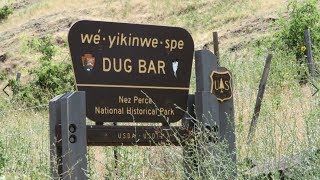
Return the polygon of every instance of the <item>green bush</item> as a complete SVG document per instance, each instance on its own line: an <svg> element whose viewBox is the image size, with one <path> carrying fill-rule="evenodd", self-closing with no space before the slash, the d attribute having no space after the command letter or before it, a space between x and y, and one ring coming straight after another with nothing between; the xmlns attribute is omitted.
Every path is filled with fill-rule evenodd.
<svg viewBox="0 0 320 180"><path fill-rule="evenodd" d="M316 62L320 59L320 12L318 0L304 0L300 1L296 0L290 0L288 6L288 15L279 19L275 24L275 33L268 38L260 39L253 43L253 45L256 49L256 54L259 56L272 52L273 56L270 74L268 81L269 86L282 88L298 81L303 84L307 82L308 72L309 72L305 57L306 52L306 48L304 40L304 30L309 29L311 33L312 43L313 57Z"/></svg>
<svg viewBox="0 0 320 180"><path fill-rule="evenodd" d="M304 42L304 30L309 29L311 33L313 44L313 49L316 50L320 45L320 15L318 5L318 0L307 0L301 1L293 0L289 2L288 9L289 17L280 19L278 22L279 31L276 34L276 40L274 44L277 48L291 52L295 53L297 59L303 58L306 48ZM313 56L319 57L319 52L315 51Z"/></svg>
<svg viewBox="0 0 320 180"><path fill-rule="evenodd" d="M29 40L27 44L28 47L41 53L42 53L43 56L40 59L42 64L44 62L48 62L52 59L56 52L56 48L55 47L52 43L52 38L50 37L45 37L38 39L37 38Z"/></svg>
<svg viewBox="0 0 320 180"><path fill-rule="evenodd" d="M54 61L53 58L56 52L56 48L51 42L51 38L49 37L38 39L34 39L28 42L28 46L32 49L38 51L42 53L42 55L38 61L40 66L28 71L32 77L31 81L24 85L20 84L14 80L9 80L9 85L13 91L14 95L14 100L23 102L28 106L37 106L41 104L48 103L49 100L56 95L61 94L74 89L74 78L72 74L72 65L68 63Z"/></svg>
<svg viewBox="0 0 320 180"><path fill-rule="evenodd" d="M9 15L13 13L13 10L8 6L2 6L4 7L0 8L0 21L1 21L8 18Z"/></svg>

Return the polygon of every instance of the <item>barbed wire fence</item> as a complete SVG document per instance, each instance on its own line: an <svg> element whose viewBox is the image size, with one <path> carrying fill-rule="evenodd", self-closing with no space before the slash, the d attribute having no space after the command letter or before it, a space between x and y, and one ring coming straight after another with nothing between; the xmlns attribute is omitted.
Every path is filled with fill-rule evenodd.
<svg viewBox="0 0 320 180"><path fill-rule="evenodd" d="M4 165L5 167L1 169L1 160L0 163L0 176L19 178L25 178L29 177L38 178L50 178L49 165L49 137L48 102L37 106L27 107L22 107L12 104L7 107L0 110L0 142L4 148L4 153L0 153L5 160ZM89 176L99 179L104 179L108 177L127 177L146 178L156 174L159 177L170 177L177 178L183 175L174 176L172 171L180 170L183 171L182 165L177 165L177 162L181 163L181 148L177 147L163 147L159 148L151 147L121 147L118 170L115 170L112 152L112 148L108 147L100 147L100 151L95 147L90 148L88 158L91 164L89 166L93 169L99 165L101 171L97 170L88 171ZM293 119L297 125L297 136L302 135L296 138L303 142L303 133L299 130L305 126L304 122L300 122L300 118L305 118L311 113L313 109L319 109L319 93L317 93L313 99L308 99L311 103L306 103L306 98L300 97L285 100L288 104L284 110L284 105L278 105L278 111L276 107L267 107L270 106L277 106L277 101L266 105L266 107L277 111L271 113L264 111L266 115L265 121L273 117L281 120L280 116ZM235 81L234 97L235 95L236 125L237 134L241 136L237 140L239 143L246 134L241 135L249 125L248 122L253 111L252 107L254 106L255 94L258 87L258 81L243 87ZM245 77L259 79L259 77L249 77L253 74L259 75L260 71L256 69L250 69L245 73L232 72L236 80ZM309 98L317 89L309 85L304 95ZM239 145L239 149L241 156L250 156L250 154L243 153L248 147ZM285 68L298 67L301 65L295 64L288 64L276 66ZM283 124L277 122L278 129L284 128L293 131L293 130L287 127L281 127ZM171 156L178 156L180 160L175 159ZM113 171L117 171L112 174L104 171ZM320 67L320 62L316 62L315 65ZM171 167L167 164L175 165L175 167ZM296 110L297 106L302 112ZM172 155L172 151L174 151L176 155ZM268 127L267 123L262 126ZM126 171L121 173L119 170ZM296 120L293 116L297 116ZM302 105L296 106L300 103Z"/></svg>
<svg viewBox="0 0 320 180"><path fill-rule="evenodd" d="M42 105L27 107L25 107L17 109L1 110L0 109L0 114L2 114L2 115L14 112L18 112L32 110L38 110L39 108L41 109L45 109L49 108L49 105L47 104L40 104Z"/></svg>

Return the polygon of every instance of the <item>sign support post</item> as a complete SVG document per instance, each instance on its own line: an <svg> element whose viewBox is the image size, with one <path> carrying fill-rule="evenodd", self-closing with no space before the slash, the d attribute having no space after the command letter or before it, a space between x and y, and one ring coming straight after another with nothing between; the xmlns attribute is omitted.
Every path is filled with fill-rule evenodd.
<svg viewBox="0 0 320 180"><path fill-rule="evenodd" d="M51 169L51 173L54 178L66 180L77 179L85 179L86 175L87 165L86 155L87 151L86 119L85 98L85 92L71 92L57 97L50 101L50 147Z"/></svg>
<svg viewBox="0 0 320 180"><path fill-rule="evenodd" d="M235 165L236 161L235 136L234 117L234 112L232 92L232 85L230 73L224 67L218 67L217 57L208 50L201 50L195 52L196 72L197 82L195 98L196 98L195 102L197 119L199 122L201 130L208 133L210 137L206 137L207 141L202 149L204 156L214 155L219 156L215 149L216 143L225 141L228 145L228 153L229 157L234 163L234 169L236 169ZM205 174L208 170L202 169L202 173L206 178ZM236 177L236 170L232 174ZM214 78L215 73L218 78ZM211 137L215 135L218 137Z"/></svg>
<svg viewBox="0 0 320 180"><path fill-rule="evenodd" d="M210 177L207 169L200 164L207 157L211 159L221 156L216 142L226 142L228 146L228 156L235 166L234 111L232 93L232 80L230 72L223 67L219 67L217 57L208 50L197 51L195 55L196 63L196 95L189 95L189 89L194 50L194 45L191 35L183 28L94 21L79 21L73 25L69 32L68 38L78 92L70 92L50 100L50 144L51 172L53 179L87 179L87 146L148 146L171 145L183 147L185 174L188 179L193 179L199 175L203 178ZM107 126L102 124L105 122L119 122L162 123L162 126ZM209 164L209 172L217 173L214 164ZM97 125L86 125L86 117L95 122ZM170 124L182 120L182 126L170 126ZM234 171L232 178L236 176Z"/></svg>

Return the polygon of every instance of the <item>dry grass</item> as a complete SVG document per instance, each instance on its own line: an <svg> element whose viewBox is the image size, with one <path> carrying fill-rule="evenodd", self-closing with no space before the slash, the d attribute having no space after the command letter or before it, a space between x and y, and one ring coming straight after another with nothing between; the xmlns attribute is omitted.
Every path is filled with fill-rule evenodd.
<svg viewBox="0 0 320 180"><path fill-rule="evenodd" d="M58 0L54 1L46 0L34 1L26 8L17 10L9 19L0 25L0 31L4 32L13 30L31 22L35 19L44 18L49 25L51 21L55 21L57 18L61 18L60 14L65 17L83 19L90 19L127 22L181 26L189 30L193 35L197 45L200 46L210 41L211 37L210 31L216 30L223 35L231 31L234 27L241 26L245 24L250 24L250 18L253 20L268 16L273 16L280 9L275 7L282 7L283 1L234 1L230 0L226 1L218 1L214 0L206 1L203 0L199 1L183 1L179 0L169 1L160 1L154 0L150 1L134 0L110 1L105 0L89 1L79 0L81 1L70 0L66 1ZM37 30L35 26L31 31ZM63 31L66 29L60 29Z"/></svg>
<svg viewBox="0 0 320 180"><path fill-rule="evenodd" d="M49 134L48 114L44 112L37 112L31 109L19 111L17 107L11 107L14 111L5 111L1 110L0 117L1 121L0 126L0 133L1 135L0 140L4 146L6 162L7 165L5 170L1 174L5 175L7 179L27 179L31 178L48 177L49 159Z"/></svg>
<svg viewBox="0 0 320 180"><path fill-rule="evenodd" d="M9 16L9 19L0 24L0 53L9 53L9 58L6 62L1 64L0 70L9 69L12 76L19 71L24 71L25 68L30 66L37 57L20 51L23 47L25 42L32 37L45 36L61 37L66 40L70 25L78 20L83 19L126 22L176 26L180 26L186 28L192 35L195 42L196 49L202 48L205 44L210 44L212 40L212 31L218 31L220 36L220 46L222 50L227 50L235 47L242 46L248 42L257 38L263 36L269 32L269 27L272 22L267 18L277 16L277 12L283 11L285 6L281 5L287 2L283 0L264 1L260 0L256 1L240 1L230 0L226 1L216 0L185 1L177 0L171 1L167 0L163 1L154 0L150 1L136 0L128 0L110 1L106 0L86 1L82 0L78 1L74 0L44 0L38 1L32 0L28 1L16 0L11 0L4 3L21 3L26 5L21 8L15 10L13 15ZM67 47L61 56L55 57L58 59L66 59L69 55Z"/></svg>
<svg viewBox="0 0 320 180"><path fill-rule="evenodd" d="M42 0L34 1L25 8L19 9L6 21L0 25L0 51L8 52L10 56L9 61L0 64L0 70L7 68L13 68L12 72L22 71L24 80L31 63L40 56L27 49L23 50L26 41L33 37L47 35L66 39L70 23L80 19L85 19L180 26L186 28L193 36L196 48L200 49L207 44L211 47L212 31L218 31L220 36L221 60L222 65L230 69L234 78L234 94L236 117L237 152L239 163L245 158L250 158L259 162L274 158L278 159L283 156L298 153L310 147L313 143L319 146L319 139L314 138L312 143L308 140L307 123L311 113L319 110L319 95L312 97L312 88L309 84L300 87L297 82L291 82L279 89L269 80L254 141L250 146L245 144L253 111L265 57L256 56L254 48L247 43L272 33L270 31L273 17L277 17L279 12L285 12L287 0L272 0L268 1L258 0L197 0L171 0L152 0L148 1L140 0L121 0L117 1L105 0L90 1L80 0ZM5 176L9 179L40 179L47 178L49 165L48 134L48 111L40 112L28 110L5 113L0 113L0 140L5 143L8 152L9 162L5 170ZM119 163L116 169L113 155L113 147L89 147L90 174L93 179L104 179L105 176L116 179L124 178L129 179L179 179L183 178L182 155L181 147L119 147ZM66 47L60 46L55 60L68 59L69 53ZM0 106L6 110L20 107L11 107L10 102L1 97ZM319 124L316 120L312 120L313 136L318 138ZM193 76L191 86L194 93L195 80ZM277 75L272 73L268 76L272 79Z"/></svg>

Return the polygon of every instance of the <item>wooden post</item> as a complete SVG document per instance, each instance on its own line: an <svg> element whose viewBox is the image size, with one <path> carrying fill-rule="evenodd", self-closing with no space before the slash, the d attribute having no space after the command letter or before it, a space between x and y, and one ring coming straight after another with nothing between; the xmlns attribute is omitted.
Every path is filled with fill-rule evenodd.
<svg viewBox="0 0 320 180"><path fill-rule="evenodd" d="M21 73L19 71L16 75L16 82L19 83L21 77ZM18 92L17 93L16 89L12 89L13 91L13 95L16 95Z"/></svg>
<svg viewBox="0 0 320 180"><path fill-rule="evenodd" d="M231 169L235 170L231 173L236 178L236 159L235 140L234 117L233 99L232 97L226 101L218 102L218 98L213 94L211 93L211 89L212 83L210 78L214 70L215 71L223 71L227 69L218 67L218 61L216 56L207 50L201 50L195 52L196 72L196 92L195 96L196 110L196 115L200 125L203 132L209 132L212 136L212 134L216 133L218 137L216 138L208 138L209 141L205 143L207 147L197 147L202 149L203 153L203 156L220 156L215 148L216 140L218 139L219 142L226 141L228 144L228 153L229 157L233 160L234 167ZM202 175L206 178L209 174L205 173L209 170L204 169L200 169Z"/></svg>
<svg viewBox="0 0 320 180"><path fill-rule="evenodd" d="M218 66L220 65L219 60L220 62L219 47L219 43L218 34L217 32L213 32L213 40L214 54L215 54L217 58L217 62Z"/></svg>
<svg viewBox="0 0 320 180"><path fill-rule="evenodd" d="M21 75L21 73L19 71L16 76L16 81L20 81Z"/></svg>
<svg viewBox="0 0 320 180"><path fill-rule="evenodd" d="M63 178L59 175L62 174L62 165L61 161L62 151L61 142L57 139L59 138L57 134L56 133L56 127L58 127L61 123L61 108L60 103L62 95L59 95L52 99L49 103L49 113L50 133L50 167L51 175L52 179L58 179Z"/></svg>
<svg viewBox="0 0 320 180"><path fill-rule="evenodd" d="M207 128L211 129L215 126L219 124L219 105L216 97L210 93L211 84L210 80L210 76L213 70L217 70L217 57L208 50L202 50L200 51L196 51L195 55L196 77L196 91L195 96L196 110L196 114L197 120L201 122L204 127L207 126Z"/></svg>
<svg viewBox="0 0 320 180"><path fill-rule="evenodd" d="M228 141L228 152L234 163L236 163L236 146L235 141L236 143L235 135L235 131L234 112L234 104L233 97L226 101L219 103L219 108L220 132L219 130L220 139L224 139ZM227 69L223 67L219 67L217 71L227 71ZM233 84L233 82L230 83Z"/></svg>
<svg viewBox="0 0 320 180"><path fill-rule="evenodd" d="M308 29L304 31L304 35L306 48L307 61L309 70L309 72L312 78L315 76L315 72L314 63L312 55L312 45L310 31L309 29Z"/></svg>
<svg viewBox="0 0 320 180"><path fill-rule="evenodd" d="M266 62L262 76L261 81L260 79L259 89L257 97L253 115L251 122L247 139L247 144L251 143L252 139L252 138L254 135L258 119L261 107L261 105L263 98L266 85L269 72L271 63L272 55L273 54L268 54L267 59L266 57Z"/></svg>
<svg viewBox="0 0 320 180"><path fill-rule="evenodd" d="M86 116L85 93L83 92L72 92L70 95L62 97L61 104L61 126L62 148L62 152L63 174L63 179L86 179L87 162L86 158L87 148L86 121Z"/></svg>
<svg viewBox="0 0 320 180"><path fill-rule="evenodd" d="M86 123L85 92L70 92L60 96L59 96L50 101L50 145L51 169L52 179L61 179L65 180L78 179L87 179L86 173L87 167L87 162L86 158L87 148Z"/></svg>

